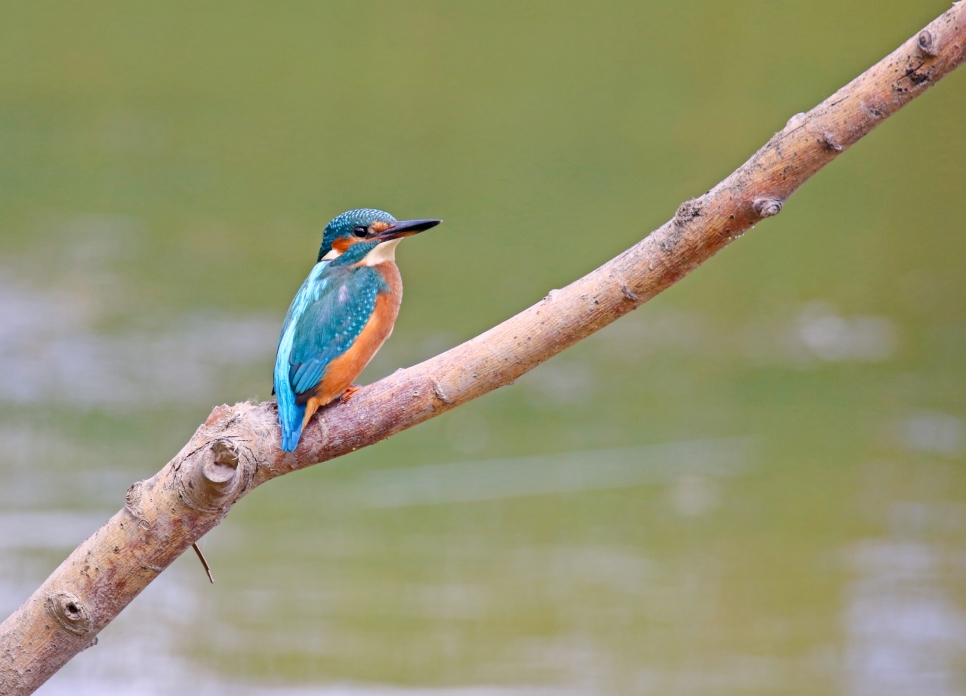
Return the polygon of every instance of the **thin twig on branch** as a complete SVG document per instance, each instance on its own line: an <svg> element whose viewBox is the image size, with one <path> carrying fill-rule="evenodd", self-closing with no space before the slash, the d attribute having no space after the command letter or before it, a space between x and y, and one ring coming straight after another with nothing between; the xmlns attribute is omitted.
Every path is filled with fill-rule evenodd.
<svg viewBox="0 0 966 696"><path fill-rule="evenodd" d="M358 391L350 402L324 409L308 426L295 453L281 451L275 402L217 407L182 451L156 475L129 488L125 506L68 557L21 607L0 626L0 696L30 694L74 656L94 643L99 632L165 568L222 519L237 500L265 481L377 442L511 382L539 364L639 306L680 279L762 219L775 215L799 186L888 117L958 66L966 56L966 2L958 3L891 54L809 112L795 115L761 150L707 194L682 204L673 218L635 246L563 289L555 290L537 304L462 345Z"/></svg>

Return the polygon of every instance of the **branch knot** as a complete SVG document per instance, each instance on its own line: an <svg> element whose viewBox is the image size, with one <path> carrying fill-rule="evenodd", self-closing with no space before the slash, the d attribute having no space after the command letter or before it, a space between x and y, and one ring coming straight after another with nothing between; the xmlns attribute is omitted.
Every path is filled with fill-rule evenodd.
<svg viewBox="0 0 966 696"><path fill-rule="evenodd" d="M130 486L125 496L125 509L136 521L139 527L146 531L150 529L151 525L144 514L142 502L143 489L144 481L138 481Z"/></svg>
<svg viewBox="0 0 966 696"><path fill-rule="evenodd" d="M431 380L434 393L441 401L447 404L451 404L454 403L454 399L446 393L443 387L435 378Z"/></svg>
<svg viewBox="0 0 966 696"><path fill-rule="evenodd" d="M779 199L767 198L756 198L753 203L753 208L757 215L763 218L774 216L781 212L783 205L783 201Z"/></svg>
<svg viewBox="0 0 966 696"><path fill-rule="evenodd" d="M834 135L830 132L827 131L823 133L821 140L824 146L827 150L838 153L843 151L843 146L836 140Z"/></svg>
<svg viewBox="0 0 966 696"><path fill-rule="evenodd" d="M93 624L88 610L83 602L74 594L65 590L57 590L48 594L45 601L45 609L65 630L76 635L84 635L92 630Z"/></svg>
<svg viewBox="0 0 966 696"><path fill-rule="evenodd" d="M928 29L924 29L919 34L917 38L917 47L922 53L929 57L934 57L939 54L936 48L933 35Z"/></svg>
<svg viewBox="0 0 966 696"><path fill-rule="evenodd" d="M255 464L247 450L239 447L233 438L223 437L211 441L208 445L197 450L186 458L178 472L179 491L182 501L191 508L204 512L217 512L227 509L249 486L254 475Z"/></svg>

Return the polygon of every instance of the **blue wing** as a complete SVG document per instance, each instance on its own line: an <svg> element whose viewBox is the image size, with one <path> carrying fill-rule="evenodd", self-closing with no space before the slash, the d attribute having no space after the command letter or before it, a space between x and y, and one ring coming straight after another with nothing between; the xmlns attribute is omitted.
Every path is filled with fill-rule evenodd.
<svg viewBox="0 0 966 696"><path fill-rule="evenodd" d="M358 268L332 267L324 260L315 266L293 300L284 321L278 347L274 376L282 435L282 448L287 451L294 451L300 437L307 399L321 381L330 362L347 351L366 325L374 309L377 295L381 287L381 280L373 269L366 267Z"/></svg>

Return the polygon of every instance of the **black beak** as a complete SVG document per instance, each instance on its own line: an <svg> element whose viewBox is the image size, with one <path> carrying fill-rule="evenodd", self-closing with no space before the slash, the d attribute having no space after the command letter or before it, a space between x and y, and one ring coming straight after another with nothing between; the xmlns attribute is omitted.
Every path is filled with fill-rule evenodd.
<svg viewBox="0 0 966 696"><path fill-rule="evenodd" d="M439 219L418 219L398 222L393 226L378 234L376 238L382 241L387 241L417 234L436 226L443 221Z"/></svg>

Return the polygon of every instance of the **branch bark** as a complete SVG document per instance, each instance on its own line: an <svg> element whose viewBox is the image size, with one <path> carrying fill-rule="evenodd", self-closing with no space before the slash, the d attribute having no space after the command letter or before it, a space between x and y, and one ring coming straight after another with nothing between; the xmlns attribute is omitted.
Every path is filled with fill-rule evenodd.
<svg viewBox="0 0 966 696"><path fill-rule="evenodd" d="M671 220L630 249L563 289L551 291L542 301L466 343L357 392L349 403L326 408L311 422L294 454L281 451L275 402L249 403L217 407L180 453L151 479L135 483L128 491L125 506L73 552L14 614L0 626L0 696L30 694L79 652L96 643L96 635L170 563L224 518L231 506L252 489L273 478L368 446L513 381L529 370L644 303L679 280L762 219L776 215L798 187L888 117L958 66L966 57L966 2L959 2L892 53L809 112L797 115L748 161L707 194L682 204Z"/></svg>

